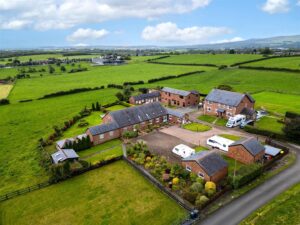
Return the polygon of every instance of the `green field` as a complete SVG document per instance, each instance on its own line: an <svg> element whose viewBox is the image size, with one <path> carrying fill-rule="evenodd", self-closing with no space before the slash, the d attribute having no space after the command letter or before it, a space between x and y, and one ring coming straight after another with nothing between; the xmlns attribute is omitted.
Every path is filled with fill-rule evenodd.
<svg viewBox="0 0 300 225"><path fill-rule="evenodd" d="M16 225L20 224L25 225L37 224L41 225L60 224L68 225L75 224L143 224L147 225L156 224L175 224L186 216L186 212L172 200L163 194L131 167L123 161L120 161L63 182L19 197L0 204L0 223L8 225Z"/></svg>
<svg viewBox="0 0 300 225"><path fill-rule="evenodd" d="M145 81L154 78L171 75L176 75L188 72L206 69L199 67L188 67L165 65L156 65L144 63L137 63L135 64L131 64L120 66L100 66L90 67L89 71L70 74L65 74L57 76L47 76L31 79L22 79L18 80L16 85L10 96L10 100L14 101L22 99L35 99L43 96L43 95L59 91L85 87L95 87L110 84L108 83L121 84L127 81L137 81L141 80Z"/></svg>
<svg viewBox="0 0 300 225"><path fill-rule="evenodd" d="M108 89L104 90L87 92L48 99L24 103L20 103L3 106L1 106L0 113L1 122L0 123L0 149L2 150L0 156L0 180L6 185L0 185L0 194L8 192L38 183L47 179L45 172L39 165L39 154L37 148L38 140L42 137L46 137L53 132L53 126L58 125L62 126L64 121L71 119L75 115L85 106L91 106L91 103L98 101L102 104L110 103L116 100L114 96L115 90Z"/></svg>
<svg viewBox="0 0 300 225"><path fill-rule="evenodd" d="M246 54L214 54L193 54L187 55L183 54L181 55L173 55L167 58L157 60L157 62L175 63L198 64L206 64L225 65L231 65L235 63L242 62L250 60L262 58L262 55Z"/></svg>
<svg viewBox="0 0 300 225"><path fill-rule="evenodd" d="M209 130L212 128L209 126L198 123L188 123L190 124L186 124L182 127L185 129L196 132L204 132Z"/></svg>
<svg viewBox="0 0 300 225"><path fill-rule="evenodd" d="M299 224L300 218L300 213L299 215L300 209L300 183L295 185L275 198L265 205L251 214L248 218L243 221L240 225L276 225L287 224L285 225L292 224Z"/></svg>
<svg viewBox="0 0 300 225"><path fill-rule="evenodd" d="M261 130L265 130L270 131L281 134L283 133L282 128L283 130L284 125L283 123L279 123L278 120L281 118L276 117L272 117L266 116L262 118L259 121L255 122L255 127Z"/></svg>
<svg viewBox="0 0 300 225"><path fill-rule="evenodd" d="M277 114L285 114L286 111L290 111L298 113L300 113L300 95L295 95L267 92L262 92L253 95L256 101L256 105L254 105L258 108L262 108Z"/></svg>
<svg viewBox="0 0 300 225"><path fill-rule="evenodd" d="M251 63L243 64L243 66L264 67L277 68L298 69L300 70L300 57L282 57L280 58L274 58Z"/></svg>

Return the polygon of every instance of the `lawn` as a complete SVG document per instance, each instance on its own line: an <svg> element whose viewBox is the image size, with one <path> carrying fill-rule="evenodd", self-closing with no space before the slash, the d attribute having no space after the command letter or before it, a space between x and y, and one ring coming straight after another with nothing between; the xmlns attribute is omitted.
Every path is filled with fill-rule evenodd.
<svg viewBox="0 0 300 225"><path fill-rule="evenodd" d="M253 96L256 100L256 108L262 108L272 112L272 113L284 115L286 111L290 111L298 113L300 113L300 95L283 94L279 93L269 92L261 92L259 93L253 95Z"/></svg>
<svg viewBox="0 0 300 225"><path fill-rule="evenodd" d="M209 150L207 147L202 146L198 146L194 148L196 152L199 152Z"/></svg>
<svg viewBox="0 0 300 225"><path fill-rule="evenodd" d="M234 135L228 134L219 134L221 135L217 135L225 138L226 138L233 141L237 141L241 139L242 137Z"/></svg>
<svg viewBox="0 0 300 225"><path fill-rule="evenodd" d="M272 200L268 203L257 210L244 220L240 225L271 225L292 224L299 224L300 218L300 206L299 201L300 203L300 183L298 183Z"/></svg>
<svg viewBox="0 0 300 225"><path fill-rule="evenodd" d="M121 156L123 155L122 146L120 145L113 147L112 148L108 150L104 150L100 151L99 152L87 157L83 158L86 161L91 162L89 163L94 164L98 163L103 160L107 160L116 157Z"/></svg>
<svg viewBox="0 0 300 225"><path fill-rule="evenodd" d="M255 93L263 91L272 92L283 92L289 94L300 94L300 78L299 74L293 73L284 72L262 71L255 70L237 69L230 69L226 70L215 70L183 77L161 81L150 84L139 86L155 87L159 86L176 88L186 90L196 90L203 94L207 94L214 88L221 84L225 84L229 85L233 87L234 91L240 92L244 92Z"/></svg>
<svg viewBox="0 0 300 225"><path fill-rule="evenodd" d="M65 90L68 90L76 88L105 86L110 83L118 84L122 84L127 81L137 81L141 80L146 81L153 78L157 78L165 76L182 74L183 73L200 70L203 69L198 67L188 67L168 65L156 65L145 63L135 63L119 66L100 66L88 67L88 71L76 73L65 73L57 76L53 75L46 76L29 79L20 79L11 93L10 100L15 101L22 99L35 99L43 96L43 95Z"/></svg>
<svg viewBox="0 0 300 225"><path fill-rule="evenodd" d="M255 127L261 130L265 130L270 131L281 134L283 133L282 128L283 130L284 124L278 122L278 120L281 118L266 116L264 117L262 117L259 121L255 122Z"/></svg>
<svg viewBox="0 0 300 225"><path fill-rule="evenodd" d="M102 90L87 92L59 97L48 99L24 103L20 103L1 106L0 113L0 147L1 151L0 158L0 180L4 185L0 185L0 194L2 194L35 184L46 180L47 176L39 164L39 154L37 148L38 140L42 137L46 137L53 132L53 125L63 126L64 121L71 119L74 116L85 106L91 107L91 103L98 101L102 104L110 103L116 100L115 95L117 90L113 89Z"/></svg>
<svg viewBox="0 0 300 225"><path fill-rule="evenodd" d="M128 108L122 105L116 105L106 108L108 111L114 111L121 110L126 108Z"/></svg>
<svg viewBox="0 0 300 225"><path fill-rule="evenodd" d="M222 156L224 159L228 164L228 174L231 175L229 174L234 174L234 169L236 165L236 171L237 171L245 164L243 164L240 162L232 158L225 156L227 155L222 155Z"/></svg>
<svg viewBox="0 0 300 225"><path fill-rule="evenodd" d="M37 224L41 225L60 224L68 225L75 224L120 224L124 225L135 224L142 224L146 225L155 224L159 225L170 224L176 224L187 215L186 211L156 188L130 166L123 161L119 161L76 177L55 185L16 198L5 202L1 203L0 208L1 212L0 217L0 223L8 225L11 224L16 225L20 224L24 225Z"/></svg>
<svg viewBox="0 0 300 225"><path fill-rule="evenodd" d="M263 60L261 61L244 64L245 66L262 67L281 68L295 69L299 69L300 71L300 57L282 57L280 58L276 58Z"/></svg>
<svg viewBox="0 0 300 225"><path fill-rule="evenodd" d="M209 123L213 123L217 118L213 116L207 115L202 115L200 116L196 119L201 120Z"/></svg>
<svg viewBox="0 0 300 225"><path fill-rule="evenodd" d="M223 118L217 118L216 122L215 123L216 125L221 126L225 126L228 120Z"/></svg>
<svg viewBox="0 0 300 225"><path fill-rule="evenodd" d="M190 64L194 63L199 64L205 64L226 65L230 65L236 63L255 59L262 58L262 55L246 54L194 54L182 54L180 55L173 55L167 58L157 60L158 62L177 63L185 63Z"/></svg>
<svg viewBox="0 0 300 225"><path fill-rule="evenodd" d="M121 146L122 142L121 143L120 139L113 139L113 140L106 142L102 144L98 145L86 150L82 151L79 152L80 157L86 158L102 151L103 151L114 148L114 147Z"/></svg>
<svg viewBox="0 0 300 225"><path fill-rule="evenodd" d="M183 125L183 128L191 131L198 132L203 132L207 131L211 129L211 127L203 124L197 123L191 123Z"/></svg>
<svg viewBox="0 0 300 225"><path fill-rule="evenodd" d="M13 87L14 86L9 84L1 85L0 83L0 99L7 98L10 92Z"/></svg>

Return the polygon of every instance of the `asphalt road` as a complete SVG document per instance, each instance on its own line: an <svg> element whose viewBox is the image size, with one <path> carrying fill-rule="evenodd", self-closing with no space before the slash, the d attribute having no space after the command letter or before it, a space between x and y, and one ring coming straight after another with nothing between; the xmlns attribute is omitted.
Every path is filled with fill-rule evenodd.
<svg viewBox="0 0 300 225"><path fill-rule="evenodd" d="M297 155L296 163L292 166L250 191L244 195L234 200L228 204L222 207L214 213L209 216L204 220L197 223L200 225L233 225L238 224L245 218L257 209L267 203L276 196L284 191L296 183L300 182L300 146L293 145L291 148L296 151Z"/></svg>

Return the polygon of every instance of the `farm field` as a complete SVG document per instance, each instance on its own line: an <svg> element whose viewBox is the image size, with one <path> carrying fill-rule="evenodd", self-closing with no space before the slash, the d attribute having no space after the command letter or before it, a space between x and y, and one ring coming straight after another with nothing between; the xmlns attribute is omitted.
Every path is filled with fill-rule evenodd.
<svg viewBox="0 0 300 225"><path fill-rule="evenodd" d="M206 67L198 67L194 66L188 67L168 65L156 65L145 63L138 63L134 64L130 64L121 66L99 66L91 68L89 71L70 74L65 74L58 76L46 76L41 78L29 79L22 79L18 80L16 85L10 96L10 100L15 101L22 99L35 99L43 96L43 95L59 91L67 90L84 87L95 87L110 84L108 83L121 84L126 81L137 81L141 80L146 81L153 78L157 78L170 75L175 75L200 70L206 70Z"/></svg>
<svg viewBox="0 0 300 225"><path fill-rule="evenodd" d="M256 100L256 107L259 108L263 108L273 113L278 114L284 115L286 111L297 112L295 113L300 113L300 95L295 95L285 94L270 92L263 92L255 94L253 96Z"/></svg>
<svg viewBox="0 0 300 225"><path fill-rule="evenodd" d="M146 180L136 171L123 161L119 161L58 184L39 190L2 203L0 206L1 212L0 223L8 225L11 224L15 225L38 224L42 225L59 224L130 224L172 224L177 223L186 216L186 212L173 201L163 194L150 183Z"/></svg>
<svg viewBox="0 0 300 225"><path fill-rule="evenodd" d="M10 92L13 87L14 86L9 84L1 85L0 83L0 99L4 98L8 98L6 97L8 96Z"/></svg>
<svg viewBox="0 0 300 225"><path fill-rule="evenodd" d="M270 131L281 134L283 133L282 128L283 130L284 124L278 122L278 120L281 118L273 117L266 116L262 118L259 121L255 122L255 127L261 130L265 130Z"/></svg>
<svg viewBox="0 0 300 225"><path fill-rule="evenodd" d="M271 92L276 92L280 91L289 94L300 94L300 78L299 74L293 73L282 72L264 71L240 69L228 69L226 70L215 70L204 73L195 74L189 76L166 80L153 83L146 85L151 87L162 86L167 86L187 90L197 90L201 93L207 94L212 88L216 87L221 84L226 84L232 86L234 89L234 91L243 92L247 92L252 93L264 91Z"/></svg>
<svg viewBox="0 0 300 225"><path fill-rule="evenodd" d="M300 183L295 185L272 200L270 202L254 212L239 225L248 225L252 224L259 225L270 225L291 224L298 224L300 220L300 213L299 215L300 207L299 203L300 199Z"/></svg>
<svg viewBox="0 0 300 225"><path fill-rule="evenodd" d="M247 63L248 64L243 64L243 66L263 67L278 68L297 69L299 69L300 71L300 56L298 57L287 57L275 58L267 59L262 61Z"/></svg>
<svg viewBox="0 0 300 225"><path fill-rule="evenodd" d="M192 63L199 64L214 64L219 66L222 65L231 65L235 63L251 60L255 59L262 58L262 55L248 54L197 54L193 54L187 55L189 54L185 54L181 55L173 55L167 58L157 60L157 62L175 63L179 63L194 64Z"/></svg>
<svg viewBox="0 0 300 225"><path fill-rule="evenodd" d="M0 115L1 120L0 125L0 149L2 150L0 156L0 180L6 185L0 185L0 194L15 190L38 183L47 179L47 175L39 165L39 154L37 148L38 140L42 137L46 137L53 132L53 126L56 125L62 126L65 121L70 119L78 113L85 106L91 107L92 102L99 101L100 104L110 103L116 100L114 95L117 90L113 89L107 89L105 90L93 91L42 100L24 103L20 103L1 106Z"/></svg>

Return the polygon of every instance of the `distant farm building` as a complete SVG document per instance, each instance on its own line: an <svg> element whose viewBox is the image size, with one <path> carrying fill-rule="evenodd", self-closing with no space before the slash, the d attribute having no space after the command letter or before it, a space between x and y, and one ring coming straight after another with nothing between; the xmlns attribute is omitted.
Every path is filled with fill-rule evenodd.
<svg viewBox="0 0 300 225"><path fill-rule="evenodd" d="M150 103L155 102L159 102L160 100L160 92L158 91L154 91L154 92L143 94L142 94L135 96L131 96L129 100L130 104L133 104L138 105Z"/></svg>
<svg viewBox="0 0 300 225"><path fill-rule="evenodd" d="M175 89L167 87L165 87L161 89L161 102L167 105L181 107L197 106L199 103L199 99L200 95L199 92L195 91L188 91Z"/></svg>

